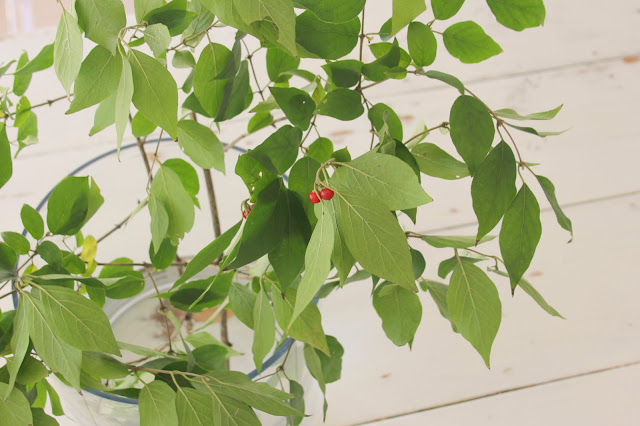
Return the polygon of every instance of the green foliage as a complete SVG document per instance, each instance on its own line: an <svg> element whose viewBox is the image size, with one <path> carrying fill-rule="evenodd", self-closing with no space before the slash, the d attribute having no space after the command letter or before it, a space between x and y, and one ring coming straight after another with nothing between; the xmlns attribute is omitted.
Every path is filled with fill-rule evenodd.
<svg viewBox="0 0 640 426"><path fill-rule="evenodd" d="M437 47L437 41L431 28L419 22L413 22L409 25L407 37L409 52L416 65L422 67L431 65L434 61L436 57Z"/></svg>
<svg viewBox="0 0 640 426"><path fill-rule="evenodd" d="M84 29L86 37L110 51L112 55L115 55L119 32L126 24L126 17L124 7L121 1L117 0L106 0L102 1L88 0L77 0L75 3L76 10L80 26Z"/></svg>
<svg viewBox="0 0 640 426"><path fill-rule="evenodd" d="M307 11L297 16L296 21L296 43L310 54L304 56L319 57L325 59L338 59L343 57L352 51L357 46L360 27L360 21L357 17L342 23L332 23L324 22L319 19L311 11Z"/></svg>
<svg viewBox="0 0 640 426"><path fill-rule="evenodd" d="M431 0L432 7L434 16L436 19L443 20L449 19L457 14L457 13L463 5L465 0Z"/></svg>
<svg viewBox="0 0 640 426"><path fill-rule="evenodd" d="M376 287L373 293L373 305L376 311L382 320L382 326L388 338L397 346L402 346L413 341L416 330L420 323L422 315L422 306L418 297L415 293L397 285L388 283L384 283Z"/></svg>
<svg viewBox="0 0 640 426"><path fill-rule="evenodd" d="M484 31L479 25L472 21L466 21L454 24L447 28L442 34L445 46L449 53L464 63L475 63L483 61L502 52L501 47L489 36Z"/></svg>
<svg viewBox="0 0 640 426"><path fill-rule="evenodd" d="M10 146L9 141L7 137L6 130L6 126L3 122L0 125L0 186L1 189L10 179L13 173L13 163L12 159Z"/></svg>
<svg viewBox="0 0 640 426"><path fill-rule="evenodd" d="M56 34L56 39L54 45L54 68L59 79L68 96L70 93L70 88L79 73L82 61L83 44L81 31L78 25L77 18L63 9Z"/></svg>
<svg viewBox="0 0 640 426"><path fill-rule="evenodd" d="M96 104L107 98L117 90L122 71L122 58L118 55L113 55L106 49L101 46L95 46L83 61L74 85L74 97L67 114L71 114Z"/></svg>
<svg viewBox="0 0 640 426"><path fill-rule="evenodd" d="M75 235L82 227L95 213L104 201L97 186L93 180L87 177L66 177L55 187L49 199L47 206L47 226L52 233L62 235Z"/></svg>
<svg viewBox="0 0 640 426"><path fill-rule="evenodd" d="M488 0L486 1L499 23L512 30L521 31L527 28L531 28L544 25L546 12L545 7L542 0L513 0L508 2L497 0Z"/></svg>
<svg viewBox="0 0 640 426"><path fill-rule="evenodd" d="M491 148L495 132L492 118L488 109L481 101L471 96L463 95L458 97L452 106L450 114L450 120L451 138L458 152L465 162L472 176Z"/></svg>
<svg viewBox="0 0 640 426"><path fill-rule="evenodd" d="M423 12L426 10L425 0L393 0L392 15L392 22L391 35L395 34L406 26Z"/></svg>
<svg viewBox="0 0 640 426"><path fill-rule="evenodd" d="M141 426L153 426L160 425L165 426L170 426L178 424L178 420L175 401L176 401L176 394L169 385L161 381L156 380L146 385L140 393L139 401L140 419Z"/></svg>

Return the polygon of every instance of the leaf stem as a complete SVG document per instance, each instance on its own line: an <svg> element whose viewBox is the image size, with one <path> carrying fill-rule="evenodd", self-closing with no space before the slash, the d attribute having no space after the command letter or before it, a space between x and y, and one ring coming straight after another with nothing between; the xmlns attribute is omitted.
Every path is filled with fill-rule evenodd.
<svg viewBox="0 0 640 426"><path fill-rule="evenodd" d="M442 123L434 127L430 128L418 133L406 141L404 144L405 145L425 134L427 134L434 130L441 128L448 128L449 124L448 122L442 122Z"/></svg>
<svg viewBox="0 0 640 426"><path fill-rule="evenodd" d="M168 352L170 355L174 354L171 338L172 334L170 329L169 320L166 314L167 308L164 304L163 300L160 296L160 293L156 282L154 278L152 273L148 270L148 275L152 282L157 295L159 300L160 310L164 317L169 349Z"/></svg>

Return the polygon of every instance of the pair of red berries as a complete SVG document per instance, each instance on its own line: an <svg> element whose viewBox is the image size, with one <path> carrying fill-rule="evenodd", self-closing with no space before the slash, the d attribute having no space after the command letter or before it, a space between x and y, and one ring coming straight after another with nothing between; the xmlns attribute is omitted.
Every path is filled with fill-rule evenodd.
<svg viewBox="0 0 640 426"><path fill-rule="evenodd" d="M242 214L244 219L247 219L248 216L251 211L254 207L256 205L252 204L248 207L248 210L243 210Z"/></svg>
<svg viewBox="0 0 640 426"><path fill-rule="evenodd" d="M317 192L312 190L309 194L308 197L311 202L315 204L316 204L321 202L320 198L324 200L331 200L334 196L334 191L328 188L324 188L320 191L319 195L319 197Z"/></svg>

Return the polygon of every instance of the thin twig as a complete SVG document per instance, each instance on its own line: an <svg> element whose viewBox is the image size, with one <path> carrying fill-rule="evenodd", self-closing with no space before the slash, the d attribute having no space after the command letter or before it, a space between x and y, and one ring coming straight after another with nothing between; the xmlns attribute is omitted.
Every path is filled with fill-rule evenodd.
<svg viewBox="0 0 640 426"><path fill-rule="evenodd" d="M43 102L38 104L32 105L28 108L18 111L14 111L6 116L11 117L15 115L19 112L24 112L32 110L32 109L44 106L50 106L54 103L67 98L67 96L65 95L60 97L49 100Z"/></svg>
<svg viewBox="0 0 640 426"><path fill-rule="evenodd" d="M168 318L166 314L167 308L164 303L161 297L160 298L160 293L156 282L154 278L152 273L148 270L148 275L152 282L158 298L160 306L160 310L164 318L167 335L169 349L168 351L169 355L174 353L171 342L172 340L171 331Z"/></svg>
<svg viewBox="0 0 640 426"><path fill-rule="evenodd" d="M240 142L245 138L249 136L252 133L243 133L235 139L226 145L225 144L224 151L228 151ZM285 117L280 117L275 119L274 119L272 123L273 124L287 120L287 118Z"/></svg>
<svg viewBox="0 0 640 426"><path fill-rule="evenodd" d="M445 128L449 126L449 122L444 122L432 128L424 130L424 131L418 133L409 139L405 142L403 143L406 145L417 138L425 134L431 133L430 132L439 128Z"/></svg>

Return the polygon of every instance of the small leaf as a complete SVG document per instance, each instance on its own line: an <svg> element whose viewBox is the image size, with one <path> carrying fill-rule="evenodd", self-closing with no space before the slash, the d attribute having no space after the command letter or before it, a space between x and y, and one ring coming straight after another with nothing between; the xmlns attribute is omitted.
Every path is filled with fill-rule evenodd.
<svg viewBox="0 0 640 426"><path fill-rule="evenodd" d="M78 74L81 66L83 49L82 34L75 17L63 9L57 29L54 47L54 67L56 74L67 94L70 95L70 89Z"/></svg>
<svg viewBox="0 0 640 426"><path fill-rule="evenodd" d="M460 9L464 3L465 0L431 0L434 17L439 20L445 20L450 18L457 14Z"/></svg>
<svg viewBox="0 0 640 426"><path fill-rule="evenodd" d="M506 27L516 31L521 31L527 28L531 28L544 25L546 11L542 0L515 0L509 1L491 0L487 0L487 3L499 23Z"/></svg>
<svg viewBox="0 0 640 426"><path fill-rule="evenodd" d="M5 243L7 243L17 254L24 255L28 254L30 247L29 241L25 237L18 233L14 232L6 231L8 232L2 232L1 235Z"/></svg>
<svg viewBox="0 0 640 426"><path fill-rule="evenodd" d="M196 66L196 62L194 58L192 53L188 50L177 50L174 54L172 61L172 65L176 68L192 68Z"/></svg>
<svg viewBox="0 0 640 426"><path fill-rule="evenodd" d="M409 26L407 35L407 39L409 52L416 65L420 67L430 66L435 61L437 50L437 42L434 34L430 27L427 26L420 22L412 22Z"/></svg>
<svg viewBox="0 0 640 426"><path fill-rule="evenodd" d="M72 177L70 176L63 179L54 189L48 201L47 208L47 226L52 233L59 235L75 235L93 215L102 204L104 200L100 194L99 189L93 180L89 181L89 177Z"/></svg>
<svg viewBox="0 0 640 426"><path fill-rule="evenodd" d="M268 297L262 288L258 294L254 308L253 316L254 320L254 337L252 349L253 359L258 373L262 372L262 363L264 358L271 350L275 342L275 323L273 311Z"/></svg>
<svg viewBox="0 0 640 426"><path fill-rule="evenodd" d="M562 134L568 130L558 131L549 131L547 132L539 131L531 127L519 126L506 122L504 123L511 127L526 133L532 134L542 138L549 136L554 136Z"/></svg>
<svg viewBox="0 0 640 426"><path fill-rule="evenodd" d="M119 55L113 56L108 50L101 46L95 46L84 60L81 65L76 79L75 79L73 100L66 114L70 114L81 110L96 104L107 98L117 90L122 71L122 60Z"/></svg>
<svg viewBox="0 0 640 426"><path fill-rule="evenodd" d="M430 245L436 248L453 248L460 249L472 247L495 239L495 236L486 236L481 239L478 242L474 236L447 236L425 235L420 235L421 238Z"/></svg>
<svg viewBox="0 0 640 426"><path fill-rule="evenodd" d="M239 320L252 329L254 328L254 307L256 302L257 296L252 290L244 286L234 282L229 289L229 298L230 306L233 312Z"/></svg>
<svg viewBox="0 0 640 426"><path fill-rule="evenodd" d="M94 124L89 133L89 137L100 132L115 123L116 103L116 92L100 102L100 103L96 109L94 117Z"/></svg>
<svg viewBox="0 0 640 426"><path fill-rule="evenodd" d="M540 208L534 195L526 184L523 184L505 213L500 232L500 251L511 280L512 291L513 291L532 261L536 248L541 236Z"/></svg>
<svg viewBox="0 0 640 426"><path fill-rule="evenodd" d="M391 35L394 35L406 26L423 12L426 10L425 0L393 0L392 13L392 24Z"/></svg>
<svg viewBox="0 0 640 426"><path fill-rule="evenodd" d="M340 88L332 91L327 94L318 105L316 110L316 114L328 116L344 121L350 121L356 119L364 113L364 108L361 102L361 97L358 92L347 89Z"/></svg>
<svg viewBox="0 0 640 426"><path fill-rule="evenodd" d="M485 60L502 52L501 47L489 36L484 31L479 25L472 21L464 21L452 25L445 30L442 35L446 49L452 55L464 63L477 63Z"/></svg>
<svg viewBox="0 0 640 426"><path fill-rule="evenodd" d="M306 11L297 16L295 25L296 37L296 42L303 48L310 53L324 59L339 59L344 57L356 47L360 30L360 20L355 18L346 22L337 24L324 22L317 18L315 14L309 11Z"/></svg>
<svg viewBox="0 0 640 426"><path fill-rule="evenodd" d="M452 274L447 295L447 304L450 312L451 320L463 337L473 345L483 358L488 368L490 367L490 354L492 345L499 328L501 320L501 304L497 290L494 284L481 269L469 263L459 261Z"/></svg>
<svg viewBox="0 0 640 426"><path fill-rule="evenodd" d="M561 109L562 109L563 105L561 105L551 110L528 114L526 115L522 115L512 109L505 109L495 110L494 113L499 116L503 118L519 120L549 120L554 118Z"/></svg>
<svg viewBox="0 0 640 426"><path fill-rule="evenodd" d="M277 43L293 55L297 54L295 34L296 22L295 23L296 16L294 10L293 4L291 0L272 1L260 0L243 0L235 3L235 10L239 18L252 29L259 29L264 21L270 24L269 30L262 32L258 30L257 32L266 37L271 41Z"/></svg>
<svg viewBox="0 0 640 426"><path fill-rule="evenodd" d="M84 30L87 38L104 47L110 51L112 55L115 55L119 32L126 24L126 18L124 6L120 0L77 0L75 6L80 25Z"/></svg>
<svg viewBox="0 0 640 426"><path fill-rule="evenodd" d="M518 288L519 287L527 294L545 311L552 316L558 317L564 319L564 317L544 299L542 295L534 288L530 282L523 278L522 278L518 284ZM509 277L508 274L490 267L490 271L504 277Z"/></svg>
<svg viewBox="0 0 640 426"><path fill-rule="evenodd" d="M288 334L294 339L311 345L329 355L329 349L327 345L325 333L322 327L321 320L321 315L319 310L315 303L309 303L306 307L292 324L291 319L297 297L296 289L290 288L286 292L279 295L274 293L273 302L275 315L278 322L283 329L287 329L287 326L291 323L291 327L288 328Z"/></svg>
<svg viewBox="0 0 640 426"><path fill-rule="evenodd" d="M438 276L444 280L453 270L458 263L458 259L454 256L450 258L443 261L439 264L438 271ZM485 259L479 258L475 258L460 256L461 261L465 262L476 263L481 261Z"/></svg>
<svg viewBox="0 0 640 426"><path fill-rule="evenodd" d="M21 96L25 93L29 86L32 79L32 73L23 73L14 75L13 87L12 88L13 93L17 96ZM26 51L21 54L21 55L16 65L16 69L19 69L26 65L29 61L29 57Z"/></svg>
<svg viewBox="0 0 640 426"><path fill-rule="evenodd" d="M480 164L484 159L491 148L495 132L492 119L489 111L485 105L477 99L471 96L464 95L457 98L452 106L450 114L450 120L451 138L458 152L468 166L469 172L473 175Z"/></svg>
<svg viewBox="0 0 640 426"><path fill-rule="evenodd" d="M434 301L442 317L448 320L451 324L452 328L454 332L458 332L456 326L451 322L451 318L447 304L447 297L449 286L445 284L430 280L426 280L421 282L421 286L423 290L427 290ZM454 257L455 264L457 265L457 259Z"/></svg>
<svg viewBox="0 0 640 426"><path fill-rule="evenodd" d="M307 93L299 89L293 88L270 87L271 93L287 118L292 124L304 130L308 129L316 107L315 103Z"/></svg>
<svg viewBox="0 0 640 426"><path fill-rule="evenodd" d="M354 86L358 83L363 63L356 60L348 59L346 60L341 60L328 63L322 66L325 71L333 83L334 84L339 87L348 88Z"/></svg>
<svg viewBox="0 0 640 426"><path fill-rule="evenodd" d="M402 346L411 342L420 323L422 315L422 307L419 298L415 293L397 285L386 283L377 287L373 294L373 305L378 315L382 320L382 326L388 338L397 346Z"/></svg>
<svg viewBox="0 0 640 426"><path fill-rule="evenodd" d="M469 172L467 166L434 144L428 143L422 143L415 146L412 150L412 152L416 160L421 172L427 175L443 179L452 180L460 179L469 176Z"/></svg>
<svg viewBox="0 0 640 426"><path fill-rule="evenodd" d="M38 240L42 238L44 234L44 222L42 218L38 212L30 206L26 204L24 204L21 210L20 214L23 225L31 235L34 239Z"/></svg>
<svg viewBox="0 0 640 426"><path fill-rule="evenodd" d="M176 409L179 421L178 425L191 426L208 426L216 424L235 426L260 426L260 422L251 408L244 403L228 397L227 396L209 392L202 392L195 389L180 387L177 390L176 401Z"/></svg>
<svg viewBox="0 0 640 426"><path fill-rule="evenodd" d="M274 120L274 118L271 113L267 112L258 112L250 119L247 128L247 132L250 134L262 129L272 124Z"/></svg>
<svg viewBox="0 0 640 426"><path fill-rule="evenodd" d="M334 151L333 144L329 138L320 137L310 144L308 150L307 155L312 158L321 163L328 161L331 157L331 155Z"/></svg>
<svg viewBox="0 0 640 426"><path fill-rule="evenodd" d="M224 151L222 144L218 138L208 127L196 122L192 120L182 120L178 122L178 142L180 146L189 157L199 166L205 169L209 169L213 168L225 174Z"/></svg>
<svg viewBox="0 0 640 426"><path fill-rule="evenodd" d="M193 85L195 95L206 112L212 117L216 116L222 99L224 89L228 80L217 80L216 78L223 70L232 53L225 46L215 43L209 43L203 50L196 65Z"/></svg>
<svg viewBox="0 0 640 426"><path fill-rule="evenodd" d="M176 394L169 385L159 380L156 380L144 386L140 393L139 401L140 423L141 426L172 426L178 424L178 420L175 401L176 399Z"/></svg>
<svg viewBox="0 0 640 426"><path fill-rule="evenodd" d="M136 20L139 23L143 22L143 18L151 11L162 6L164 0L134 0L134 8L135 12Z"/></svg>
<svg viewBox="0 0 640 426"><path fill-rule="evenodd" d="M547 178L540 175L535 175L538 181L544 192L547 199L551 205L554 212L557 220L560 226L564 229L570 232L571 236L571 240L568 242L571 242L573 238L572 222L563 212L560 205L557 200L555 193L555 187L551 181Z"/></svg>
<svg viewBox="0 0 640 426"><path fill-rule="evenodd" d="M149 45L154 56L158 57L162 55L167 49L171 41L171 36L167 27L160 23L149 25L149 26L145 28L144 33L145 42Z"/></svg>
<svg viewBox="0 0 640 426"><path fill-rule="evenodd" d="M175 259L177 254L177 247L172 244L169 238L163 240L157 252L154 253L153 243L150 244L149 251L149 255L151 262L153 266L156 270L162 270L168 268L172 263Z"/></svg>
<svg viewBox="0 0 640 426"><path fill-rule="evenodd" d="M215 117L216 122L228 120L236 116L246 109L250 103L250 99L248 102L246 97L251 95L251 90L249 80L248 61L242 61L239 67L238 73L233 78L229 80L225 86L218 111ZM224 69L222 73L226 71Z"/></svg>
<svg viewBox="0 0 640 426"><path fill-rule="evenodd" d="M24 65L18 68L14 73L17 77L18 75L23 76L37 72L48 68L52 66L54 62L54 43L44 46L36 56L36 57Z"/></svg>
<svg viewBox="0 0 640 426"><path fill-rule="evenodd" d="M138 138L150 135L157 128L156 124L152 122L139 112L137 112L133 118L131 125L133 135Z"/></svg>
<svg viewBox="0 0 640 426"><path fill-rule="evenodd" d="M271 81L276 82L285 81L289 79L289 75L281 75L288 71L297 69L300 62L299 58L295 58L283 50L277 47L272 47L267 49L266 60L267 73Z"/></svg>
<svg viewBox="0 0 640 426"><path fill-rule="evenodd" d="M461 95L464 95L465 89L463 83L456 77L452 75L437 71L433 70L429 70L423 74L429 78L439 80L455 88L459 91Z"/></svg>
<svg viewBox="0 0 640 426"><path fill-rule="evenodd" d="M26 355L29 345L29 336L30 320L28 308L19 307L15 316L13 324L13 335L10 342L10 346L13 353L12 363L8 367L10 375L8 386L6 392L2 393L0 391L0 399L4 399L8 397L13 388L21 366Z"/></svg>

